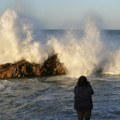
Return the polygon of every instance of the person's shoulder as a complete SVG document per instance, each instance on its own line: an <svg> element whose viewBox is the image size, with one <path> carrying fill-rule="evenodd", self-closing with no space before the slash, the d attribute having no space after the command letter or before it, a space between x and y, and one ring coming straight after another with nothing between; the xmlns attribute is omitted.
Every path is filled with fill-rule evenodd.
<svg viewBox="0 0 120 120"><path fill-rule="evenodd" d="M73 88L76 89L78 86L77 85Z"/></svg>
<svg viewBox="0 0 120 120"><path fill-rule="evenodd" d="M76 91L80 89L80 86L76 85L74 88L74 91Z"/></svg>
<svg viewBox="0 0 120 120"><path fill-rule="evenodd" d="M87 86L91 88L92 88L92 87L89 83Z"/></svg>

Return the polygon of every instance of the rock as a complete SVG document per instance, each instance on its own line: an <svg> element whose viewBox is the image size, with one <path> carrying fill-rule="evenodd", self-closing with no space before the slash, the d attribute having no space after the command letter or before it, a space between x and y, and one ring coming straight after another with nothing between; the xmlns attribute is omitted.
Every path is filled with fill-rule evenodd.
<svg viewBox="0 0 120 120"><path fill-rule="evenodd" d="M66 70L63 64L61 63L60 62L57 56L57 54L56 54L52 56L47 59L43 64L43 65L38 64L34 63L31 63L25 60L22 60L17 62L13 64L12 63L8 63L1 65L0 66L0 79L13 78L17 78L32 77L50 76L52 76L66 74Z"/></svg>
<svg viewBox="0 0 120 120"><path fill-rule="evenodd" d="M57 55L58 54L56 54L52 56L47 59L42 66L43 72L43 76L50 76L59 75L66 74L66 70L62 63L60 63L58 58Z"/></svg>

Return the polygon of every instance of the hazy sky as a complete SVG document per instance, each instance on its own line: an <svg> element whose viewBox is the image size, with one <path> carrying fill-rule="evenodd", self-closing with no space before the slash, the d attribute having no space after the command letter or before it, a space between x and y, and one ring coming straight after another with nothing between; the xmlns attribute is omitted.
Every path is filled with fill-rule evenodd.
<svg viewBox="0 0 120 120"><path fill-rule="evenodd" d="M27 16L30 18L34 19L38 24L42 25L42 28L46 29L53 29L76 28L80 28L83 23L88 16L94 16L100 23L102 20L102 24L103 28L116 29L120 29L120 0L0 0L0 15L2 15L5 11L6 9L10 8L20 12L23 16Z"/></svg>

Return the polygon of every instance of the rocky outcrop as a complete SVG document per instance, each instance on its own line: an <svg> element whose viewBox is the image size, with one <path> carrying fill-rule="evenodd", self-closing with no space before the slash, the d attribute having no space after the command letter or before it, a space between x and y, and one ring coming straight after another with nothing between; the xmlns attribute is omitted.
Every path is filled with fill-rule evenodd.
<svg viewBox="0 0 120 120"><path fill-rule="evenodd" d="M63 64L59 62L59 60L57 56L57 54L56 54L52 56L47 59L44 63L41 68L43 72L42 73L43 76L52 76L56 75L65 74L66 72L66 70Z"/></svg>
<svg viewBox="0 0 120 120"><path fill-rule="evenodd" d="M0 79L11 78L17 78L32 77L50 76L61 75L66 74L66 70L63 64L59 62L59 58L58 60L57 55L54 55L50 57L43 63L43 65L38 64L34 63L31 63L25 60L22 60L17 62L13 64L9 63L1 65L0 66Z"/></svg>

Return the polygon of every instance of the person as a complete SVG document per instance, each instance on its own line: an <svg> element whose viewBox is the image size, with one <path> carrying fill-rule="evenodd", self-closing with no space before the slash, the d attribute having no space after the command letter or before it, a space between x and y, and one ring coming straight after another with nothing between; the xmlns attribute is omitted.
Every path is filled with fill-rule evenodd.
<svg viewBox="0 0 120 120"><path fill-rule="evenodd" d="M92 96L94 93L94 92L91 85L90 84L90 83L85 76L80 76L78 80L77 84L74 88L74 109L76 110L78 118L78 120L83 120L85 117L85 120L90 120L91 114L91 112L93 108Z"/></svg>

